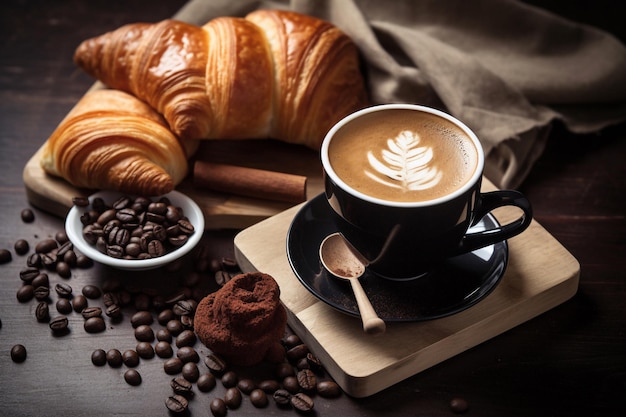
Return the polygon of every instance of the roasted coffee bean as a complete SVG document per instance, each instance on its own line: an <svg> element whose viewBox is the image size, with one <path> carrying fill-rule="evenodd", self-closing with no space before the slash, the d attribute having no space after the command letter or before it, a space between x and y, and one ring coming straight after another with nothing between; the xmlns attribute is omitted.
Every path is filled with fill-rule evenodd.
<svg viewBox="0 0 626 417"><path fill-rule="evenodd" d="M39 302L35 310L35 316L38 322L45 322L49 320L49 307L47 303L42 301L43 302Z"/></svg>
<svg viewBox="0 0 626 417"><path fill-rule="evenodd" d="M84 269L89 268L93 265L93 261L88 257L84 255L78 255L76 261L76 266L79 268Z"/></svg>
<svg viewBox="0 0 626 417"><path fill-rule="evenodd" d="M55 291L59 297L67 298L71 298L72 296L73 290L71 286L65 283L57 283L55 286Z"/></svg>
<svg viewBox="0 0 626 417"><path fill-rule="evenodd" d="M163 256L166 252L165 248L163 245L159 240L153 240L148 243L147 249L147 253L153 258Z"/></svg>
<svg viewBox="0 0 626 417"><path fill-rule="evenodd" d="M31 283L35 288L42 286L47 287L49 287L49 278L47 274L43 272L41 273L40 273L35 277Z"/></svg>
<svg viewBox="0 0 626 417"><path fill-rule="evenodd" d="M115 304L119 304L119 299L116 293L112 292L105 292L103 296L103 302L105 306L107 306Z"/></svg>
<svg viewBox="0 0 626 417"><path fill-rule="evenodd" d="M117 210L121 210L127 207L131 204L133 200L129 197L125 195L122 195L116 200L111 205L113 209Z"/></svg>
<svg viewBox="0 0 626 417"><path fill-rule="evenodd" d="M93 307L88 307L82 310L81 314L85 320L90 319L88 318L101 317L102 315L102 310L99 306L95 306Z"/></svg>
<svg viewBox="0 0 626 417"><path fill-rule="evenodd" d="M189 346L183 346L177 350L177 357L181 359L185 363L189 362L193 362L195 363L199 362L199 356L197 352L193 347Z"/></svg>
<svg viewBox="0 0 626 417"><path fill-rule="evenodd" d="M120 367L123 363L122 353L117 349L113 348L114 349L110 349L106 352L106 356L107 362L110 366L115 368Z"/></svg>
<svg viewBox="0 0 626 417"><path fill-rule="evenodd" d="M285 378L282 381L283 388L290 392L292 394L299 392L301 388L296 377L294 376L289 376Z"/></svg>
<svg viewBox="0 0 626 417"><path fill-rule="evenodd" d="M98 218L96 222L97 223L102 226L106 225L108 223L112 220L116 219L116 210L114 209L108 209L101 213Z"/></svg>
<svg viewBox="0 0 626 417"><path fill-rule="evenodd" d="M186 412L188 408L188 400L184 396L176 394L167 398L165 401L166 406L169 411L175 414L182 414Z"/></svg>
<svg viewBox="0 0 626 417"><path fill-rule="evenodd" d="M38 276L40 272L38 268L34 267L29 267L22 269L19 274L21 280L25 283L31 283L34 279L34 278Z"/></svg>
<svg viewBox="0 0 626 417"><path fill-rule="evenodd" d="M106 329L106 324L103 318L99 316L91 317L86 319L83 324L84 330L88 333L100 333Z"/></svg>
<svg viewBox="0 0 626 417"><path fill-rule="evenodd" d="M20 344L16 344L11 348L10 355L13 362L20 363L25 361L27 356L27 351L24 345Z"/></svg>
<svg viewBox="0 0 626 417"><path fill-rule="evenodd" d="M94 198L91 204L93 209L99 212L102 212L108 209L107 205L101 197L97 197L95 198Z"/></svg>
<svg viewBox="0 0 626 417"><path fill-rule="evenodd" d="M50 329L55 333L61 334L66 332L67 330L68 332L68 322L69 324L67 317L63 316L56 316L50 320L49 325Z"/></svg>
<svg viewBox="0 0 626 417"><path fill-rule="evenodd" d="M193 346L196 342L197 338L195 332L192 330L183 330L176 338L176 346L179 348L187 346Z"/></svg>
<svg viewBox="0 0 626 417"><path fill-rule="evenodd" d="M183 367L184 363L180 358L176 357L173 357L166 360L163 365L164 366L164 370L166 374L171 375L177 374L181 372Z"/></svg>
<svg viewBox="0 0 626 417"><path fill-rule="evenodd" d="M170 385L174 393L179 395L188 396L192 394L192 390L193 386L191 382L182 377L177 377L170 380Z"/></svg>
<svg viewBox="0 0 626 417"><path fill-rule="evenodd" d="M306 360L308 364L310 369L315 372L320 373L323 371L323 366L320 360L314 354L310 353L308 353L306 357Z"/></svg>
<svg viewBox="0 0 626 417"><path fill-rule="evenodd" d="M291 397L291 393L284 389L279 389L275 391L274 391L272 395L273 398L277 405L281 406L285 406L289 404L290 404Z"/></svg>
<svg viewBox="0 0 626 417"><path fill-rule="evenodd" d="M227 389L224 395L224 401L226 405L229 409L236 409L240 407L242 402L242 397L241 393L237 387L232 387Z"/></svg>
<svg viewBox="0 0 626 417"><path fill-rule="evenodd" d="M193 329L194 327L194 317L191 315L185 315L180 317L180 321L182 326L183 326L183 329Z"/></svg>
<svg viewBox="0 0 626 417"><path fill-rule="evenodd" d="M58 261L56 265L55 269L58 275L63 278L67 278L66 279L71 277L71 269L69 265L65 262L63 261Z"/></svg>
<svg viewBox="0 0 626 417"><path fill-rule="evenodd" d="M169 358L173 356L173 350L171 344L166 341L160 341L156 343L155 348L155 354L161 358Z"/></svg>
<svg viewBox="0 0 626 417"><path fill-rule="evenodd" d="M232 279L229 273L225 271L220 270L215 273L215 281L219 286L223 286Z"/></svg>
<svg viewBox="0 0 626 417"><path fill-rule="evenodd" d="M49 238L51 239L46 239L41 241L36 244L35 248L35 252L41 254L48 253L56 249L58 249L58 245L57 240Z"/></svg>
<svg viewBox="0 0 626 417"><path fill-rule="evenodd" d="M172 336L168 329L158 329L156 333L156 339L159 341L164 341L170 343L172 342Z"/></svg>
<svg viewBox="0 0 626 417"><path fill-rule="evenodd" d="M210 409L212 413L215 417L222 417L226 416L227 412L227 408L226 404L224 400L220 398L214 398L210 403Z"/></svg>
<svg viewBox="0 0 626 417"><path fill-rule="evenodd" d="M181 333L184 329L184 327L180 320L170 320L166 325L166 329L174 336L176 336Z"/></svg>
<svg viewBox="0 0 626 417"><path fill-rule="evenodd" d="M282 362L282 363L277 364L275 368L275 376L280 380L281 380L289 376L293 376L295 375L295 371L292 365L286 362Z"/></svg>
<svg viewBox="0 0 626 417"><path fill-rule="evenodd" d="M227 368L226 362L222 358L217 355L211 353L205 358L204 362L207 367L212 373L220 375L220 374L224 373Z"/></svg>
<svg viewBox="0 0 626 417"><path fill-rule="evenodd" d="M64 258L65 254L73 250L73 245L70 241L66 241L60 245L56 253L56 256L58 260L62 260ZM57 242L59 242L56 238Z"/></svg>
<svg viewBox="0 0 626 417"><path fill-rule="evenodd" d="M64 314L68 314L72 312L72 306L70 300L66 298L59 298L56 303L56 309L59 313Z"/></svg>
<svg viewBox="0 0 626 417"><path fill-rule="evenodd" d="M27 208L28 209L23 209L20 214L21 216L22 221L26 223L31 223L35 220L35 216L33 211L32 210Z"/></svg>
<svg viewBox="0 0 626 417"><path fill-rule="evenodd" d="M34 296L36 300L41 301L47 300L49 296L50 292L49 288L46 286L40 286L35 288L34 292Z"/></svg>
<svg viewBox="0 0 626 417"><path fill-rule="evenodd" d="M34 296L34 292L35 288L30 284L25 284L27 285L22 285L18 290L16 294L16 297L18 301L22 303L30 301Z"/></svg>
<svg viewBox="0 0 626 417"><path fill-rule="evenodd" d="M249 395L255 388L256 390L256 385L252 379L248 378L243 378L238 381L237 386L240 390L242 392L247 395Z"/></svg>
<svg viewBox="0 0 626 417"><path fill-rule="evenodd" d="M124 378L127 383L132 386L137 386L141 384L142 380L142 378L139 372L135 369L128 369L124 374Z"/></svg>
<svg viewBox="0 0 626 417"><path fill-rule="evenodd" d="M85 207L89 206L89 199L86 197L76 196L78 197L73 197L72 200L73 205L77 206L78 207Z"/></svg>
<svg viewBox="0 0 626 417"><path fill-rule="evenodd" d="M48 253L42 253L40 254L42 265L42 266L48 270L52 271L56 269L57 260L56 257Z"/></svg>
<svg viewBox="0 0 626 417"><path fill-rule="evenodd" d="M272 394L282 387L279 385L281 384L277 381L272 379L268 379L260 382L258 387L268 394Z"/></svg>
<svg viewBox="0 0 626 417"><path fill-rule="evenodd" d="M14 244L14 248L15 252L19 255L25 255L30 250L30 246L28 242L26 240L22 239L18 239Z"/></svg>
<svg viewBox="0 0 626 417"><path fill-rule="evenodd" d="M195 304L190 300L181 300L177 302L172 306L172 310L176 315L180 316L193 314L195 310Z"/></svg>
<svg viewBox="0 0 626 417"><path fill-rule="evenodd" d="M74 296L71 301L73 309L75 312L80 313L86 308L88 307L88 302L87 298L83 295L81 294L77 294L79 295Z"/></svg>
<svg viewBox="0 0 626 417"><path fill-rule="evenodd" d="M134 328L136 328L141 325L151 325L153 322L153 317L150 311L145 310L141 310L133 314L130 320L131 324Z"/></svg>
<svg viewBox="0 0 626 417"><path fill-rule="evenodd" d="M464 398L456 397L451 400L449 405L451 410L455 413L461 414L467 412L469 409L469 403Z"/></svg>
<svg viewBox="0 0 626 417"><path fill-rule="evenodd" d="M249 395L251 403L257 408L263 408L267 406L268 404L268 400L267 395L263 390L259 389L254 389Z"/></svg>
<svg viewBox="0 0 626 417"><path fill-rule="evenodd" d="M179 235L177 236L172 236L167 239L168 243L174 247L176 248L179 247L183 246L188 240L188 236L184 235Z"/></svg>
<svg viewBox="0 0 626 417"><path fill-rule="evenodd" d="M135 349L141 359L150 359L154 357L155 356L155 352L153 347L152 346L149 342L140 342L136 345Z"/></svg>
<svg viewBox="0 0 626 417"><path fill-rule="evenodd" d="M183 366L181 371L184 378L191 382L195 382L198 380L199 376L199 370L197 364L194 362L188 362L183 365Z"/></svg>
<svg viewBox="0 0 626 417"><path fill-rule="evenodd" d="M325 381L321 381L317 383L316 389L318 394L323 397L330 398L335 398L340 396L342 392L341 388L336 382L329 380Z"/></svg>
<svg viewBox="0 0 626 417"><path fill-rule="evenodd" d="M221 379L222 384L225 388L229 388L234 387L237 385L238 381L238 375L233 371L228 371L223 374L223 375Z"/></svg>
<svg viewBox="0 0 626 417"><path fill-rule="evenodd" d="M176 318L175 315L172 310L168 308L163 310L158 314L157 319L158 323L164 326L171 320L173 320Z"/></svg>
<svg viewBox="0 0 626 417"><path fill-rule="evenodd" d="M26 263L28 267L36 268L40 268L42 265L41 258L40 254L36 253L33 253L28 256Z"/></svg>
<svg viewBox="0 0 626 417"><path fill-rule="evenodd" d="M116 304L112 304L112 305L107 306L105 310L105 314L109 317L113 319L119 319L122 315L122 311L120 307Z"/></svg>
<svg viewBox="0 0 626 417"><path fill-rule="evenodd" d="M136 340L141 341L148 342L152 342L155 338L153 329L148 325L140 325L138 326L137 326L134 333L135 335Z"/></svg>
<svg viewBox="0 0 626 417"><path fill-rule="evenodd" d="M96 366L103 366L107 363L107 359L106 352L102 349L97 349L92 352L91 359L92 364Z"/></svg>
<svg viewBox="0 0 626 417"><path fill-rule="evenodd" d="M128 367L135 367L139 364L140 358L138 354L135 350L130 349L126 350L122 353L122 359L124 364Z"/></svg>
<svg viewBox="0 0 626 417"><path fill-rule="evenodd" d="M299 386L305 391L312 391L316 389L317 383L317 379L313 371L309 369L302 369L297 374L297 378Z"/></svg>
<svg viewBox="0 0 626 417"><path fill-rule="evenodd" d="M63 257L62 259L66 264L72 268L77 266L77 256L75 252L76 251L71 250L67 252L66 252Z"/></svg>
<svg viewBox="0 0 626 417"><path fill-rule="evenodd" d="M126 245L125 250L126 255L132 258L136 258L140 256L142 254L142 250L140 244L131 242Z"/></svg>
<svg viewBox="0 0 626 417"><path fill-rule="evenodd" d="M107 245L105 248L104 253L109 256L113 258L120 259L124 257L124 250L122 246L118 245Z"/></svg>
<svg viewBox="0 0 626 417"><path fill-rule="evenodd" d="M286 355L290 362L297 362L300 358L305 358L309 351L308 347L304 344L299 344L287 350Z"/></svg>
<svg viewBox="0 0 626 417"><path fill-rule="evenodd" d="M196 380L196 384L198 388L201 392L208 392L212 390L216 385L216 380L214 375L210 373L205 373L201 375L200 375L197 381Z"/></svg>
<svg viewBox="0 0 626 417"><path fill-rule="evenodd" d="M96 224L88 224L83 228L82 233L83 237L89 244L94 245L96 244L99 238L102 238L104 231L103 233L102 227ZM88 219L84 221L89 221Z"/></svg>
<svg viewBox="0 0 626 417"><path fill-rule="evenodd" d="M10 251L6 249L2 248L1 250L0 248L0 264L4 264L10 262L12 259L12 255Z"/></svg>
<svg viewBox="0 0 626 417"><path fill-rule="evenodd" d="M69 240L69 239L66 232L63 230L62 230L55 233L55 241L56 239L58 243L62 245L70 241Z"/></svg>
<svg viewBox="0 0 626 417"><path fill-rule="evenodd" d="M193 234L195 230L193 225L186 219L180 219L177 223L182 233L189 235Z"/></svg>
<svg viewBox="0 0 626 417"><path fill-rule="evenodd" d="M312 398L307 395L303 393L297 393L291 397L290 402L293 407L298 411L307 413L311 411L314 407L314 403Z"/></svg>

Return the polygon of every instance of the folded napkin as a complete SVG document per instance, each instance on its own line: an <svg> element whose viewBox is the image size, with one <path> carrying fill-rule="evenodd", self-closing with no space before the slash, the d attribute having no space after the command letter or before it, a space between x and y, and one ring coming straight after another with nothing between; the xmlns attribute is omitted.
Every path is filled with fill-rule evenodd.
<svg viewBox="0 0 626 417"><path fill-rule="evenodd" d="M587 133L626 120L626 47L608 33L564 19L541 9L513 0L321 0L294 0L272 1L246 0L190 0L174 18L201 25L217 15L243 16L253 10L263 8L283 8L319 17L335 24L353 39L362 53L372 103L401 102L423 104L449 112L473 129L482 142L487 158L485 175L500 188L515 188L519 186L543 151L552 123L559 119L574 133Z"/></svg>

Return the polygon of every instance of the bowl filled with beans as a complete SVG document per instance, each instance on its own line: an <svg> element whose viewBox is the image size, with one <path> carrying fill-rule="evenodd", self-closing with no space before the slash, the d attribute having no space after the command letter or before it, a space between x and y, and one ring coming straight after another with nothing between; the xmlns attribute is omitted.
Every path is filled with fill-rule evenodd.
<svg viewBox="0 0 626 417"><path fill-rule="evenodd" d="M131 270L146 270L158 268L178 259L191 251L201 239L204 228L204 219L201 209L190 197L176 191L157 197L132 196L112 191L100 191L88 197L77 197L73 199L73 206L68 213L65 224L67 236L78 251L95 261L118 269Z"/></svg>

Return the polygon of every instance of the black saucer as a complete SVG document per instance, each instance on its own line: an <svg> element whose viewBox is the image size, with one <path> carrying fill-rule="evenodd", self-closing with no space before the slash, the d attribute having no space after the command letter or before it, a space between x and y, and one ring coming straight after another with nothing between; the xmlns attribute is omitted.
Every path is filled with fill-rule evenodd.
<svg viewBox="0 0 626 417"><path fill-rule="evenodd" d="M504 274L508 259L508 246L506 242L501 242L482 249L448 259L438 268L417 279L409 281L391 281L376 276L367 271L360 279L362 285L378 315L386 321L420 321L438 318L457 313L477 303L494 289ZM287 234L287 255L291 266L298 279L311 293L327 304L342 312L355 316L360 315L349 283L335 278L324 269L319 259L319 245L326 236L337 231L335 224L336 215L327 204L325 196L321 194L305 204L295 216ZM497 220L489 214L474 229L499 227Z"/></svg>

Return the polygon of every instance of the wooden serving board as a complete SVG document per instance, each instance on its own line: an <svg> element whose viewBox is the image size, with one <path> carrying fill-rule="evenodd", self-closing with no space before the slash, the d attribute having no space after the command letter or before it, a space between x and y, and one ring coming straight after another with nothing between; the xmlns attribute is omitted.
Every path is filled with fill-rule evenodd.
<svg viewBox="0 0 626 417"><path fill-rule="evenodd" d="M305 176L307 177L307 199L311 198L323 191L322 169L318 153L304 147L271 140L215 140L202 142L194 158L204 161L249 167ZM214 229L229 228L242 229L290 208L293 204L221 193L195 187L192 178L186 178L176 189L194 199L204 212L206 229ZM62 179L48 175L40 166L41 148L29 160L23 169L23 180L29 201L32 205L61 217L65 217L72 204L72 197L90 195L94 191L79 189Z"/></svg>
<svg viewBox="0 0 626 417"><path fill-rule="evenodd" d="M381 336L371 336L364 333L359 319L337 311L308 292L291 270L286 253L286 235L293 218L301 206L297 206L261 222L239 233L235 239L235 254L243 271L257 270L272 275L280 285L282 301L288 310L288 324L322 361L329 373L348 394L355 397L369 396L504 332L554 307L572 297L577 292L580 269L578 261L535 220L523 234L509 240L509 263L501 282L486 298L463 312L436 320L411 323L388 323L386 333ZM495 212L496 217L503 225L520 215L515 208L502 208ZM488 191L496 188L485 179L483 188Z"/></svg>

